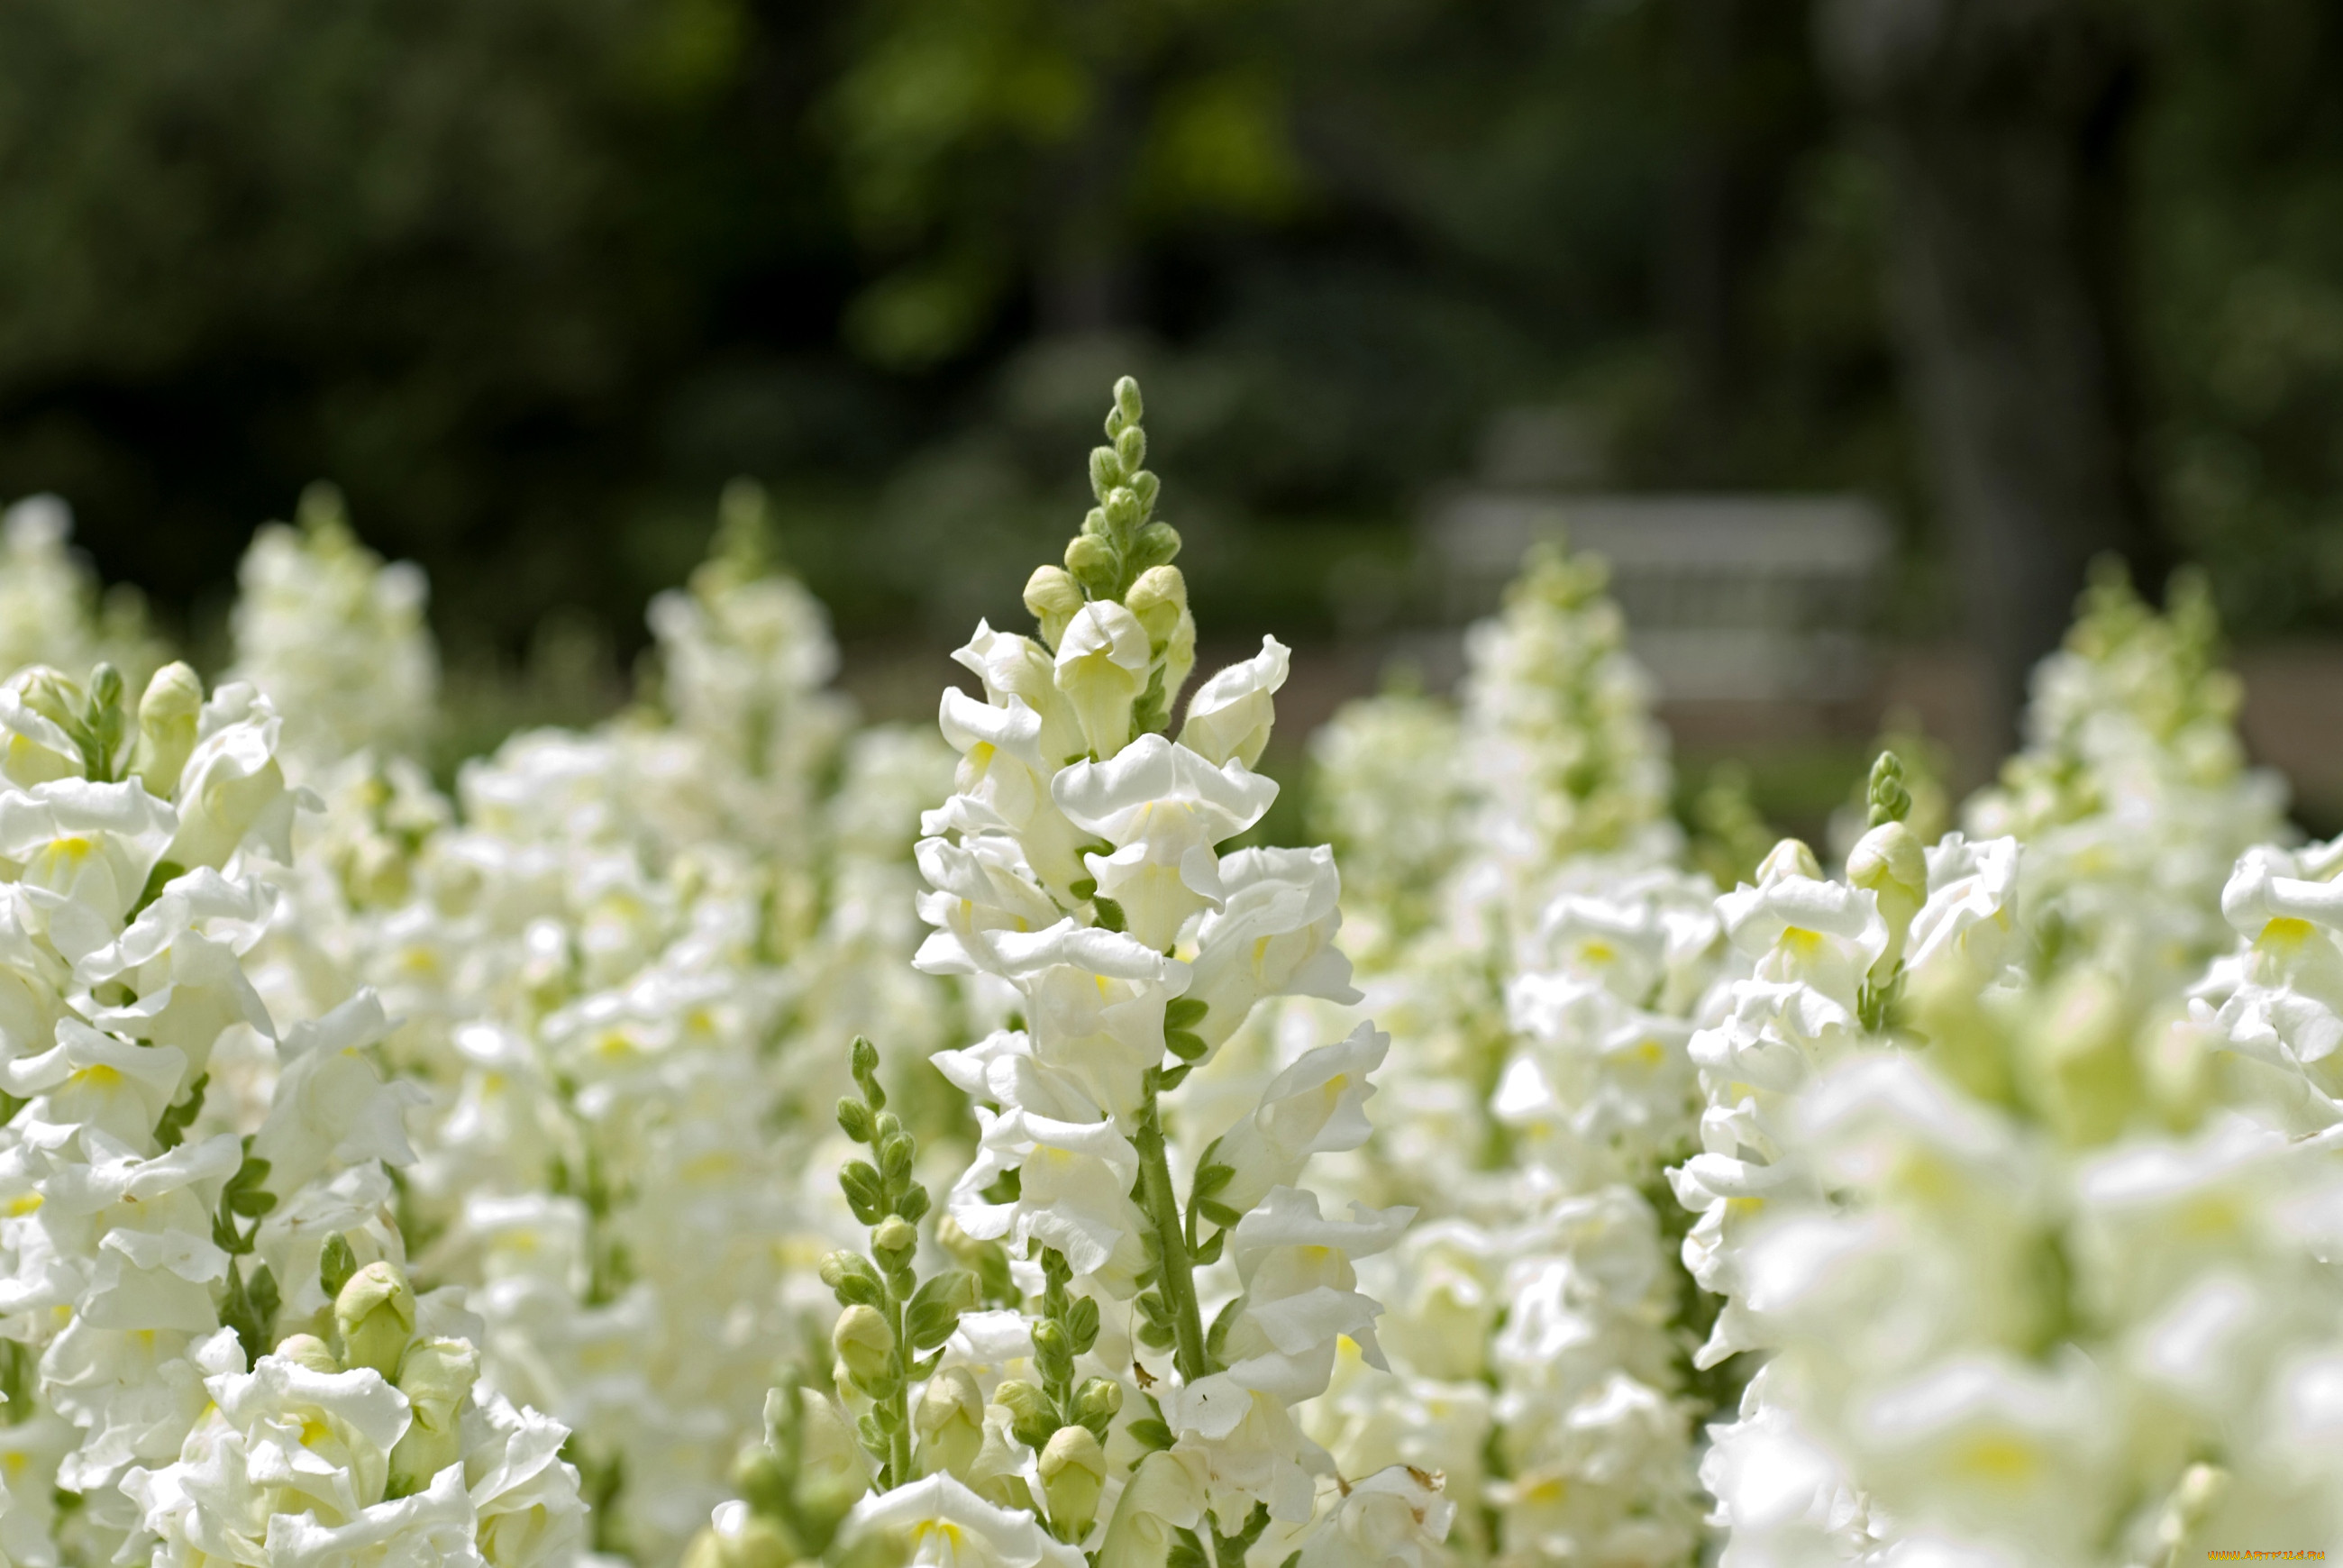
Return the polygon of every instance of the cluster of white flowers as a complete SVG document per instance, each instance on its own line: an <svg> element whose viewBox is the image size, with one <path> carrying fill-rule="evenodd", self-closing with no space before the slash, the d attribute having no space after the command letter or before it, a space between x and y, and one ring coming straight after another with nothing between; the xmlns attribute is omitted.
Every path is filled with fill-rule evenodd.
<svg viewBox="0 0 2343 1568"><path fill-rule="evenodd" d="M209 693L70 552L60 505L20 504L1 532L0 1020L0 1566L934 1568L2171 1568L2210 1553L2343 1547L2343 844L2292 846L2277 782L2245 767L2203 588L2185 578L2162 615L2104 576L2036 685L2027 749L1932 843L1892 751L1872 769L1838 874L1791 839L1723 892L1670 819L1667 750L1597 566L1542 550L1468 648L1461 701L1399 690L1349 709L1312 743L1329 848L1251 845L1278 791L1262 769L1291 655L1275 638L1192 690L1197 632L1128 380L1089 466L1097 508L1024 594L1038 636L976 628L932 734L854 723L821 606L773 563L762 492L729 489L709 561L651 605L652 674L635 707L593 728L518 733L441 789L418 759L439 706L422 577L361 548L325 489L246 558L231 676ZM1754 814L1722 805L1738 870Z"/></svg>
<svg viewBox="0 0 2343 1568"><path fill-rule="evenodd" d="M1873 1562L2172 1564L2220 1550L2321 1551L2343 1542L2336 1467L2343 1455L2343 1279L2333 1261L2343 1226L2343 1167L2316 1067L2343 1031L2334 1003L2337 851L2255 850L2238 863L2222 901L2241 946L2210 970L2187 1012L2104 969L2045 963L2046 930L2023 905L2030 846L1949 836L1927 849L1891 821L1865 839L1845 881L1824 880L1801 845L1785 843L1759 879L1725 901L1733 939L1758 959L1725 1023L1694 1041L1711 1097L1703 1151L1676 1176L1685 1201L1704 1211L1686 1251L1726 1303L1705 1356L1754 1348L1769 1355L1704 1464L1732 1564Z"/></svg>
<svg viewBox="0 0 2343 1568"><path fill-rule="evenodd" d="M2163 616L2140 602L2117 564L2099 568L2064 648L2038 666L2026 720L2026 748L2006 764L2000 787L1979 792L1963 813L1971 838L2015 837L2026 845L2023 899L2053 962L2084 961L2122 970L2132 985L2168 993L2184 986L2228 941L2217 899L2230 869L2247 848L2288 839L2285 784L2272 772L2247 769L2234 722L2242 692L2236 677L2217 665L2218 630L2207 584L2194 573L2177 574Z"/></svg>
<svg viewBox="0 0 2343 1568"><path fill-rule="evenodd" d="M310 770L370 752L383 758L412 756L426 743L437 717L439 659L426 620L428 586L421 571L407 562L387 566L355 538L337 490L318 484L303 494L294 527L274 522L258 529L243 560L232 623L236 657L230 675L268 693L285 720L284 747L288 759Z"/></svg>
<svg viewBox="0 0 2343 1568"><path fill-rule="evenodd" d="M70 1563L561 1563L573 1553L583 1512L558 1424L475 1387L476 1358L458 1303L439 1295L419 1304L407 1283L387 1167L413 1160L400 1121L408 1095L379 1076L366 1053L387 1026L378 1001L364 991L278 1031L245 965L268 928L276 893L262 869L286 864L297 807L277 757L279 719L250 686L229 683L209 696L184 663L162 668L134 702L114 667L99 664L86 688L37 664L0 684L0 880L6 1000L0 1028L0 1553L21 1568ZM236 1051L271 1061L269 1091L257 1106L208 1094L215 1071Z"/></svg>
<svg viewBox="0 0 2343 1568"><path fill-rule="evenodd" d="M745 1468L778 1477L717 1517L694 1562L776 1563L832 1544L922 1564L1235 1566L1257 1550L1268 1562L1428 1564L1453 1512L1434 1474L1396 1465L1346 1477L1296 1421L1330 1387L1342 1345L1380 1365L1375 1301L1360 1292L1355 1261L1392 1247L1413 1211L1356 1205L1332 1215L1302 1177L1313 1154L1355 1149L1369 1136L1364 1105L1389 1041L1370 1026L1302 1052L1240 1108L1177 1092L1268 997L1355 998L1335 937L1339 886L1330 849L1220 849L1262 819L1277 787L1252 769L1268 741L1288 653L1274 641L1197 688L1174 740L1162 733L1193 663L1194 632L1172 528L1156 520L1136 386L1123 381L1090 471L1099 502L1059 567L1035 571L1026 591L1038 640L982 626L958 656L982 692L945 691L940 726L961 757L954 792L923 819L920 969L985 986L1011 1008L1001 1029L935 1061L976 1104L977 1145L926 1241L916 1142L877 1082L878 1050L858 1040L840 1128L873 1157L848 1164L841 1185L870 1246L831 1254L822 1271L840 1299L830 1390L779 1393L772 1435ZM800 1403L852 1421L869 1492L841 1513L838 1488L795 1478L808 1436ZM922 1256L962 1264L920 1278Z"/></svg>
<svg viewBox="0 0 2343 1568"><path fill-rule="evenodd" d="M423 1102L410 1118L421 1156L397 1194L427 1277L469 1287L486 1373L496 1386L559 1416L595 1504L598 1549L670 1563L723 1495L730 1456L757 1430L760 1392L813 1285L811 1261L852 1231L843 1206L808 1174L823 1131L804 1112L843 1081L834 1042L856 1029L881 1029L934 1050L950 1042L950 988L914 973L910 853L922 794L949 774L949 754L932 741L872 729L851 739L843 700L822 688L836 662L820 607L769 562L761 496L741 487L728 494L715 552L687 588L662 595L650 607L660 679L644 706L589 731L529 730L463 769L450 801L383 736L317 772L327 809L304 832L304 867L266 949L263 987L285 1006L357 983L378 988L403 1022L384 1050ZM271 669L269 650L332 637L282 585L319 582L353 605L419 604L405 572L359 551L329 517L264 534L246 563L247 599L237 618L239 665ZM364 614L348 619L333 653L294 662L360 678L421 635L413 622ZM290 681L306 712L347 704L335 680Z"/></svg>
<svg viewBox="0 0 2343 1568"><path fill-rule="evenodd" d="M1729 964L1707 878L1684 870L1684 841L1667 817L1670 773L1647 679L1631 659L1598 563L1540 548L1496 615L1470 629L1461 708L1407 693L1350 705L1313 743L1324 811L1342 849L1390 872L1345 888L1344 915L1372 933L1360 981L1395 1036L1386 1083L1394 1104L1352 1174L1366 1192L1418 1205L1432 1218L1370 1272L1392 1301L1385 1332L1395 1376L1351 1365L1315 1431L1348 1466L1389 1453L1424 1467L1444 1464L1461 1514L1452 1553L1503 1564L1689 1562L1700 1545L1694 1439L1709 1392L1690 1386L1694 1290L1674 1256L1664 1169L1692 1149L1702 1100L1686 1043Z"/></svg>

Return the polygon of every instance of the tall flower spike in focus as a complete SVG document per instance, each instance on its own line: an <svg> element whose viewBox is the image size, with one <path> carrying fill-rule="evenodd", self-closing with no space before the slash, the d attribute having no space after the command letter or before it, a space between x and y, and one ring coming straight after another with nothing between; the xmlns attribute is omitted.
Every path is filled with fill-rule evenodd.
<svg viewBox="0 0 2343 1568"><path fill-rule="evenodd" d="M910 1141L875 1091L876 1052L855 1048L863 1096L840 1108L844 1131L879 1156L847 1168L847 1196L871 1229L869 1255L836 1254L826 1267L843 1308L833 1334L838 1382L870 1460L871 1491L840 1527L843 1549L884 1539L910 1563L1237 1566L1252 1546L1342 1561L1342 1541L1370 1540L1397 1554L1434 1543L1448 1523L1433 1480L1368 1490L1411 1504L1344 1503L1350 1486L1295 1418L1327 1385L1342 1344L1378 1362L1374 1302L1359 1290L1353 1261L1391 1246L1411 1210L1329 1211L1302 1180L1312 1154L1357 1147L1369 1131L1362 1108L1388 1041L1371 1029L1302 1054L1258 1104L1218 1114L1176 1092L1263 999L1299 993L1355 1000L1334 937L1337 883L1330 850L1219 850L1268 810L1276 785L1252 770L1269 739L1288 654L1275 639L1198 688L1176 740L1164 733L1192 666L1195 634L1172 527L1157 518L1137 386L1123 379L1090 467L1096 504L1059 564L1034 571L1024 592L1039 640L981 625L956 658L982 681L982 699L947 689L940 722L961 757L954 795L924 819L921 970L987 978L1016 995L1009 1026L934 1060L975 1103L980 1148L923 1241L924 1192L908 1184ZM721 1512L697 1550L712 1559L759 1530L794 1530L769 1488L770 1511ZM931 1247L966 1271L919 1280L915 1259Z"/></svg>

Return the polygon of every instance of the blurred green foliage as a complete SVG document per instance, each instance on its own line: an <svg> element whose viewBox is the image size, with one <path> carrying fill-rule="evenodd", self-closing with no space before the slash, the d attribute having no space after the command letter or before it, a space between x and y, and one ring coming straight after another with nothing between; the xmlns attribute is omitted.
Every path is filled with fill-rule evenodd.
<svg viewBox="0 0 2343 1568"><path fill-rule="evenodd" d="M1403 529L1425 490L1474 467L1500 409L1566 406L1590 432L1608 483L1862 488L1884 498L1914 529L1903 625L1933 626L1932 547L1884 315L1893 204L1818 83L1805 0L408 0L315 6L281 0L15 0L0 10L0 496L61 491L104 568L201 620L251 528L321 476L342 485L368 538L432 570L444 634L516 656L546 610L567 606L630 648L646 592L680 578L703 544L715 489L744 471L772 485L790 553L854 636L963 628L972 612L1013 612L1017 583L1083 504L1064 457L1091 440L1097 389L1131 370L1150 386L1154 457L1213 631L1364 629L1409 612ZM2334 621L2343 603L2343 22L2323 0L2157 0L2129 9L2145 42L2135 308L2154 486L2180 542L2211 560L2233 625L2264 631Z"/></svg>

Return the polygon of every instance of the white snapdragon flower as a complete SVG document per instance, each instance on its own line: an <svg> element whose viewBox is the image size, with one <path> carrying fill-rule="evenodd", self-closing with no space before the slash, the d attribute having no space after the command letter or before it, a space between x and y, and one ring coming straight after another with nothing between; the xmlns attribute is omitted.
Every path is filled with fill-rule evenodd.
<svg viewBox="0 0 2343 1568"><path fill-rule="evenodd" d="M1179 743L1217 765L1234 759L1250 768L1255 766L1269 739L1274 718L1273 696L1284 684L1290 670L1291 651L1273 638L1265 637L1260 655L1218 672L1200 687L1189 701Z"/></svg>
<svg viewBox="0 0 2343 1568"><path fill-rule="evenodd" d="M1251 773L1236 759L1216 768L1200 754L1155 735L1144 735L1101 763L1079 762L1060 771L1051 781L1051 795L1073 826L1107 839L1112 853L1083 855L1099 894L1121 906L1133 937L1158 951L1169 950L1192 916L1222 904L1226 895L1213 846L1252 827L1277 794L1275 781Z"/></svg>

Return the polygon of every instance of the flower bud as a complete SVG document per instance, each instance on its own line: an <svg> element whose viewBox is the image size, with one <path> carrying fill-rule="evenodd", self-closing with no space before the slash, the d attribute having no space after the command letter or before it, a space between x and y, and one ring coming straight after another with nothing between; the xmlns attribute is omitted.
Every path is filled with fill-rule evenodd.
<svg viewBox="0 0 2343 1568"><path fill-rule="evenodd" d="M873 1230L872 1245L875 1252L896 1257L908 1255L917 1248L918 1235L916 1227L898 1214L890 1214Z"/></svg>
<svg viewBox="0 0 2343 1568"><path fill-rule="evenodd" d="M1812 880L1822 880L1822 869L1812 850L1802 839L1785 838L1778 842L1759 865L1755 874L1756 883L1761 886L1790 878L1800 878Z"/></svg>
<svg viewBox="0 0 2343 1568"><path fill-rule="evenodd" d="M1123 484L1129 475L1114 447L1101 447L1091 449L1089 460L1090 481L1094 498L1102 502L1114 488Z"/></svg>
<svg viewBox="0 0 2343 1568"><path fill-rule="evenodd" d="M1141 517L1137 494L1126 486L1119 486L1108 493L1101 504L1109 526L1118 537L1126 537L1138 528Z"/></svg>
<svg viewBox="0 0 2343 1568"><path fill-rule="evenodd" d="M349 1369L371 1368L387 1378L395 1378L412 1335L416 1319L416 1299L407 1280L395 1265L378 1261L360 1269L344 1286L335 1303L336 1324L343 1343L343 1361Z"/></svg>
<svg viewBox="0 0 2343 1568"><path fill-rule="evenodd" d="M915 1415L922 1469L927 1473L948 1472L963 1480L983 1444L984 1402L972 1373L964 1366L940 1370L928 1383Z"/></svg>
<svg viewBox="0 0 2343 1568"><path fill-rule="evenodd" d="M1888 930L1888 944L1872 969L1874 979L1883 981L1893 974L1901 959L1910 924L1926 901L1927 875L1924 848L1916 835L1901 820L1890 820L1869 829L1848 854L1845 877L1851 885L1873 890Z"/></svg>
<svg viewBox="0 0 2343 1568"><path fill-rule="evenodd" d="M1098 1568L1155 1568L1166 1562L1177 1529L1193 1528L1202 1518L1204 1498L1202 1482L1192 1464L1170 1452L1159 1452L1145 1456L1120 1495L1104 1540L1094 1560Z"/></svg>
<svg viewBox="0 0 2343 1568"><path fill-rule="evenodd" d="M1086 1536L1094 1522L1106 1473L1106 1458L1100 1442L1085 1426L1071 1425L1057 1430L1041 1453L1038 1467L1051 1523L1061 1538L1078 1542Z"/></svg>
<svg viewBox="0 0 2343 1568"><path fill-rule="evenodd" d="M710 1523L690 1542L680 1568L794 1568L802 1557L778 1522L752 1512L746 1504L734 1500L716 1507Z"/></svg>
<svg viewBox="0 0 2343 1568"><path fill-rule="evenodd" d="M1031 1384L1018 1380L1007 1380L998 1385L993 1392L992 1402L1007 1411L1011 1417L1011 1434L1029 1446L1038 1447L1046 1442L1055 1422L1048 1402L1041 1390Z"/></svg>
<svg viewBox="0 0 2343 1568"><path fill-rule="evenodd" d="M1119 1412L1123 1402L1123 1392L1120 1383L1111 1379L1093 1378L1087 1381L1077 1392L1072 1412L1074 1419L1095 1432L1102 1432Z"/></svg>
<svg viewBox="0 0 2343 1568"><path fill-rule="evenodd" d="M197 720L204 699L202 682L191 667L181 661L164 666L151 678L140 700L137 716L137 736L129 769L141 779L149 792L166 799L175 793L184 767L196 744Z"/></svg>
<svg viewBox="0 0 2343 1568"><path fill-rule="evenodd" d="M1084 532L1070 541L1064 555L1065 568L1081 588L1093 599L1104 599L1113 595L1120 565L1116 550L1103 537Z"/></svg>
<svg viewBox="0 0 2343 1568"><path fill-rule="evenodd" d="M26 708L69 732L81 726L85 699L75 682L55 668L38 664L19 673L11 682Z"/></svg>
<svg viewBox="0 0 2343 1568"><path fill-rule="evenodd" d="M1128 564L1142 573L1168 564L1179 556L1183 542L1177 530L1169 523L1159 520L1146 524L1135 536L1127 557Z"/></svg>
<svg viewBox="0 0 2343 1568"><path fill-rule="evenodd" d="M344 1370L324 1341L312 1334L297 1333L287 1337L277 1343L273 1353L313 1372L327 1375L337 1374Z"/></svg>
<svg viewBox="0 0 2343 1568"><path fill-rule="evenodd" d="M1024 587L1023 604L1038 621L1042 640L1054 651L1068 624L1085 601L1081 587L1069 572L1058 567L1045 565L1036 568Z"/></svg>
<svg viewBox="0 0 2343 1568"><path fill-rule="evenodd" d="M410 1423L389 1456L388 1495L396 1498L427 1490L434 1475L464 1457L458 1414L478 1375L478 1353L468 1342L450 1338L419 1341L407 1349L396 1384L410 1402Z"/></svg>
<svg viewBox="0 0 2343 1568"><path fill-rule="evenodd" d="M896 1342L894 1332L882 1313L871 1306L857 1304L844 1309L833 1328L833 1347L850 1376L859 1382L884 1378L891 1372Z"/></svg>
<svg viewBox="0 0 2343 1568"><path fill-rule="evenodd" d="M1154 649L1165 648L1188 607L1186 588L1182 574L1173 566L1153 566L1140 575L1123 598L1125 606L1138 618Z"/></svg>

